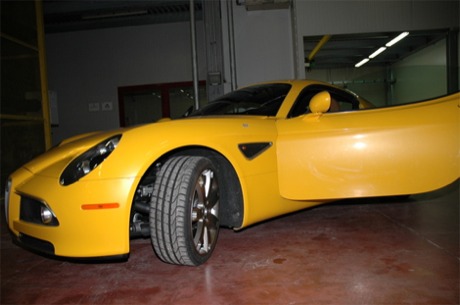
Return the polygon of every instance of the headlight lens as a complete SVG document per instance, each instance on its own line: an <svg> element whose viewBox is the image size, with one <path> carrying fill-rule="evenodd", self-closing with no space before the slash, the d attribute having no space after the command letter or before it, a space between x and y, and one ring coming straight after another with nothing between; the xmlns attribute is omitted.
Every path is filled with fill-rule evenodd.
<svg viewBox="0 0 460 305"><path fill-rule="evenodd" d="M65 186L72 184L91 172L93 170L106 159L117 146L122 135L118 135L105 140L98 144L87 151L72 161L66 168L62 174L60 178L60 183Z"/></svg>

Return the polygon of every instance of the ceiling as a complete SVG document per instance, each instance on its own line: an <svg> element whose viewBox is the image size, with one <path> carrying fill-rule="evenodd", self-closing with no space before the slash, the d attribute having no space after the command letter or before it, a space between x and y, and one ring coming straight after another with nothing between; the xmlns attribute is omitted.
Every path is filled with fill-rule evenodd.
<svg viewBox="0 0 460 305"><path fill-rule="evenodd" d="M320 36L304 37L304 49L307 68L316 69L341 68L353 67L362 60L400 34L400 32L381 32L377 33L337 35L332 35L321 47L320 41L325 36ZM446 37L448 30L429 30L425 31L416 31L412 32L402 40L390 47L376 57L369 61L365 66L380 66L392 64ZM309 62L308 58L316 46L320 49Z"/></svg>
<svg viewBox="0 0 460 305"><path fill-rule="evenodd" d="M44 0L44 9L45 31L51 33L85 30L90 30L103 28L176 22L182 22L190 20L189 0L178 1L172 0L138 1L112 1L90 0L80 1ZM354 67L356 63L365 58L399 34L395 32L381 32L379 33L339 35L331 35L329 40L320 46L318 44L324 36L304 37L304 48L307 68L314 69L320 69ZM394 63L421 49L438 41L446 36L447 30L430 30L413 32L408 36L367 63L366 66L386 65ZM196 20L203 19L203 9L201 1L195 1L194 9ZM316 46L318 50L309 62L307 59Z"/></svg>
<svg viewBox="0 0 460 305"><path fill-rule="evenodd" d="M87 0L82 1L44 0L43 5L45 28L46 33L51 33L117 27L176 22L181 22L190 20L190 16L189 1L166 0L142 1ZM195 1L194 9L196 20L202 19L202 1Z"/></svg>

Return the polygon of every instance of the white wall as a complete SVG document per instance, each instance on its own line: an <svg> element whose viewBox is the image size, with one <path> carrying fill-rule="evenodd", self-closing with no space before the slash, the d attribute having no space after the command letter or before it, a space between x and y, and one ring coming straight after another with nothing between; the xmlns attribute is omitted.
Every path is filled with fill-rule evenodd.
<svg viewBox="0 0 460 305"><path fill-rule="evenodd" d="M53 144L76 134L97 130L104 130L118 128L119 122L117 88L122 86L187 81L192 81L192 67L190 33L189 23L178 23L118 28L50 34L46 36L47 57L49 89L57 94L59 121L59 127L53 128ZM205 54L205 48L198 48L199 78L204 80L206 75ZM89 103L102 103L110 101L113 105L113 111L103 111L89 112ZM196 23L198 46L203 46L203 22Z"/></svg>
<svg viewBox="0 0 460 305"><path fill-rule="evenodd" d="M189 22L143 26L50 34L46 36L49 82L49 89L57 93L59 120L59 127L53 128L53 144L72 135L90 131L111 129L119 127L117 87L122 86L185 81L192 81L192 71ZM292 39L289 9L248 12L244 6L238 6L232 1L233 9L236 70L236 87L265 80L293 78ZM206 79L206 64L203 22L197 22L197 36L199 79ZM113 102L113 111L88 112L89 103ZM227 36L224 45L226 57L225 79L227 91L231 80L229 76L229 45ZM225 21L227 4L223 1L223 17ZM224 28L223 35L227 35L229 28Z"/></svg>
<svg viewBox="0 0 460 305"><path fill-rule="evenodd" d="M302 40L304 36L314 36L328 34L372 33L370 32L439 29L445 29L459 26L459 1L430 1L418 0L396 1L362 0L363 1L296 0L299 54L298 60L301 64L305 54L303 49ZM317 79L332 82L342 80L348 82L348 88L358 93L380 106L391 104L397 104L446 94L446 77L447 79L445 40L409 57L391 67L396 83L390 91L382 80L388 77L384 68L375 68L364 66L358 69L334 69L306 72L304 68L299 65L297 70L300 77Z"/></svg>
<svg viewBox="0 0 460 305"><path fill-rule="evenodd" d="M350 1L338 0L296 0L296 10L298 34L297 38L298 50L298 60L301 64L304 59L303 36L311 36L331 34L369 33L383 31L397 31L437 29L445 29L459 26L459 2L455 0L407 0L403 1L371 0ZM303 67L298 66L298 74L301 79L305 76Z"/></svg>
<svg viewBox="0 0 460 305"><path fill-rule="evenodd" d="M57 94L59 121L59 127L53 129L53 143L67 137L84 132L117 128L119 123L117 87L122 86L185 81L192 81L192 70L189 22L51 34L46 35L49 89ZM303 41L303 36L331 34L360 33L378 31L392 31L455 27L459 25L459 1L435 1L415 0L395 1L373 0L348 1L314 0L294 0L294 19L289 9L254 11L247 11L245 7L236 5L236 1L222 0L222 32L224 43L224 77L226 91L230 86L231 39L228 18L230 11L233 16L236 84L236 88L252 83L267 80L305 77ZM199 79L206 79L206 63L203 21L197 24ZM112 102L113 111L88 112L89 103ZM335 71L329 76L332 81L351 72L346 71ZM293 21L298 35L293 38ZM376 92L374 87L368 86L366 90ZM356 78L363 75L351 75Z"/></svg>
<svg viewBox="0 0 460 305"><path fill-rule="evenodd" d="M349 89L361 95L371 101L377 106L381 106L406 103L441 96L447 94L446 40L444 39L434 44L423 49L393 65L390 67L392 76L395 81L391 88L387 90L387 85L384 81L387 77L385 67L362 67L358 69L329 69L306 71L306 77L308 78L326 81L340 86L345 85Z"/></svg>
<svg viewBox="0 0 460 305"><path fill-rule="evenodd" d="M446 55L446 40L444 39L435 44L424 49L396 64L392 67L395 76L394 95L392 98L395 104L404 103L440 96L447 94L447 78Z"/></svg>
<svg viewBox="0 0 460 305"><path fill-rule="evenodd" d="M368 67L357 69L351 68L312 70L306 72L306 78L311 79L325 81L341 87L345 87L370 101L377 106L384 106L386 103L386 92L385 77L386 79L385 69L381 67Z"/></svg>
<svg viewBox="0 0 460 305"><path fill-rule="evenodd" d="M236 1L231 2L235 4L233 8L235 47L237 87L268 80L283 79L290 79L294 77L291 24L289 9L254 11L247 11L245 6L239 6L235 5Z"/></svg>

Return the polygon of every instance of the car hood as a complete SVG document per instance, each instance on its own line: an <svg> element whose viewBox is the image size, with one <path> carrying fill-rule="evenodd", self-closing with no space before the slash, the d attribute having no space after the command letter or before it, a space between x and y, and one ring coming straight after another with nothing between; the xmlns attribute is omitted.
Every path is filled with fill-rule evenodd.
<svg viewBox="0 0 460 305"><path fill-rule="evenodd" d="M72 160L79 155L100 142L112 136L123 133L124 129L118 129L118 130L99 132L94 132L80 135L69 138L63 141L56 146L25 164L23 168L34 174L40 173L46 176L56 176L48 174L52 171L45 171L48 169L58 166L62 169Z"/></svg>
<svg viewBox="0 0 460 305"><path fill-rule="evenodd" d="M142 155L141 151L147 154L152 146L161 147L164 151L185 145L199 145L200 143L213 142L209 137L218 137L222 135L236 134L241 131L235 130L239 127L251 132L247 126L259 126L251 122L267 121L274 118L255 116L209 116L204 117L195 117L173 120L160 120L159 122L107 131L87 133L69 138L22 166L32 174L57 178L71 161L95 145L115 135L123 135L116 150L118 157L111 157L107 159L117 159L113 162L124 162L123 167L128 168L138 161L126 162L127 155L134 159L153 157L149 155ZM135 170L127 169L123 175L120 168L118 175L125 176L134 174ZM139 151L139 155L133 155L133 151ZM162 153L158 152L148 154ZM121 166L112 166L119 168Z"/></svg>

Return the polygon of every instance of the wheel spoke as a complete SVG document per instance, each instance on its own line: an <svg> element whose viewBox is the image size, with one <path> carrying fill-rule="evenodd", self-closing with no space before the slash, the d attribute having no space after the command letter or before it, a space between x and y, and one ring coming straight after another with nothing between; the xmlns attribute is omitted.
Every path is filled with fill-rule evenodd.
<svg viewBox="0 0 460 305"><path fill-rule="evenodd" d="M205 180L204 183L203 188L204 186L204 193L206 197L208 197L210 188L211 186L211 182L213 177L213 173L211 170L207 170L202 173L202 174Z"/></svg>
<svg viewBox="0 0 460 305"><path fill-rule="evenodd" d="M201 204L202 204L205 202L206 194L204 184L205 186L206 181L205 181L203 176L200 176L197 183L195 187L195 193L194 204L195 206Z"/></svg>
<svg viewBox="0 0 460 305"><path fill-rule="evenodd" d="M208 232L208 228L205 226L204 225L203 231L201 247L201 251L199 250L200 252L208 252L210 248L210 242Z"/></svg>
<svg viewBox="0 0 460 305"><path fill-rule="evenodd" d="M219 225L219 221L218 216L210 213L207 216L207 222L206 227L210 229L211 231L211 235L215 230L216 232Z"/></svg>
<svg viewBox="0 0 460 305"><path fill-rule="evenodd" d="M213 180L212 186L208 194L207 199L205 203L208 210L216 208L218 204L219 200L219 193L217 183L216 184Z"/></svg>
<svg viewBox="0 0 460 305"><path fill-rule="evenodd" d="M203 240L204 224L201 220L196 223L196 227L194 233L194 243L196 248L198 252L202 252L201 251Z"/></svg>
<svg viewBox="0 0 460 305"><path fill-rule="evenodd" d="M217 183L213 177L214 173L209 169L202 172L195 187L195 194L192 212L192 223L194 243L197 251L201 254L205 254L212 250L214 244L217 238L218 226L219 228L218 211L219 195Z"/></svg>
<svg viewBox="0 0 460 305"><path fill-rule="evenodd" d="M208 220L206 224L200 222L194 239L196 248L199 253L204 254L211 250L216 240L218 231L216 225L218 221L216 217L211 217L212 221Z"/></svg>

